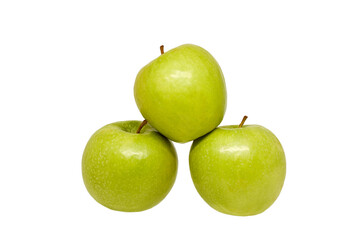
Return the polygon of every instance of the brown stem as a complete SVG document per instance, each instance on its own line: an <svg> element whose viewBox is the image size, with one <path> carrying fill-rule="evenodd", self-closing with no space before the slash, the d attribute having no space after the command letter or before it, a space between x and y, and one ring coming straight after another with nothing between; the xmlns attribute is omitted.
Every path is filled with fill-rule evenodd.
<svg viewBox="0 0 360 240"><path fill-rule="evenodd" d="M244 124L246 120L248 117L245 115L242 120L239 126L240 129Z"/></svg>
<svg viewBox="0 0 360 240"><path fill-rule="evenodd" d="M144 120L140 125L136 132L137 134L140 133L141 129L147 124L147 120Z"/></svg>
<svg viewBox="0 0 360 240"><path fill-rule="evenodd" d="M164 54L164 45L161 45L160 47L161 55Z"/></svg>

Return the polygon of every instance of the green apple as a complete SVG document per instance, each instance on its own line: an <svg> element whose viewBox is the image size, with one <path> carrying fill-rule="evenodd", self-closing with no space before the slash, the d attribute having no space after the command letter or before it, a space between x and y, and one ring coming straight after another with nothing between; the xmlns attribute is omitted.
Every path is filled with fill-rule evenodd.
<svg viewBox="0 0 360 240"><path fill-rule="evenodd" d="M219 65L209 52L196 45L186 44L173 49L160 56L141 69L136 78L134 89L134 94L137 105L141 113L146 120L163 135L176 142L187 142L195 139L209 132L219 125L223 118L226 108L226 88L223 74Z"/></svg>
<svg viewBox="0 0 360 240"><path fill-rule="evenodd" d="M279 141L273 133L264 127L257 125L248 125L242 126L244 119L241 126L236 125L232 126L224 126L216 128L215 130L193 142L190 153L190 168L192 179L197 190L203 199L213 208L223 213L232 215L245 216L258 214L269 208L279 195L284 182L286 171L286 164L284 151Z"/></svg>
<svg viewBox="0 0 360 240"><path fill-rule="evenodd" d="M106 207L114 210L130 212L146 210L156 205L164 199L173 186L177 172L177 155L174 147L172 143L153 128L147 125L141 129L139 121L124 121L113 123L105 126L94 133L88 142L84 151L82 161L82 169L83 179L86 187L91 196L98 202ZM137 133L137 129L142 131Z"/></svg>

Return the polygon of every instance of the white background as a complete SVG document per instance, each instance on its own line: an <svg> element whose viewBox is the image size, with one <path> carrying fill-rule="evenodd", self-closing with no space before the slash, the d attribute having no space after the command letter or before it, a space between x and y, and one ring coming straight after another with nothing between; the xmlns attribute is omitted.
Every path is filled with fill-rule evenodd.
<svg viewBox="0 0 360 240"><path fill-rule="evenodd" d="M332 237L338 239L359 239L360 189L360 115L359 111L360 51L360 1L337 0L267 1L188 1L82 1L74 0L52 1L30 1L2 0L0 4L0 194L0 239L323 239ZM281 194L273 206L260 215L249 217L235 217L216 212L203 201L192 184L188 164L188 154L191 143L176 145L179 158L179 168L176 183L165 200L152 209L138 213L126 213L109 210L93 200L84 187L81 174L81 158L85 144L94 131L106 124L121 120L142 120L133 97L134 80L139 69L159 55L159 45L164 44L167 50L185 43L197 44L208 50L218 61L225 75L228 93L228 107L222 125L238 124L246 113L249 117L246 124L260 124L274 132L283 144L287 158L287 177Z"/></svg>

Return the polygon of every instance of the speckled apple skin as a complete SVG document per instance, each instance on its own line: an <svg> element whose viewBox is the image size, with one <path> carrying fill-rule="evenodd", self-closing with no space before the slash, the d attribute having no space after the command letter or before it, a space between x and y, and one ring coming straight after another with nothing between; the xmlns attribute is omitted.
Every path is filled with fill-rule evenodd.
<svg viewBox="0 0 360 240"><path fill-rule="evenodd" d="M94 133L88 142L84 151L82 161L82 173L84 182L87 189L91 196L98 202L106 207L114 210L130 212L141 211L148 209L156 205L164 199L173 186L177 172L177 155L173 144L149 125L144 126L139 135L135 133L141 122L139 121L124 121L110 124L105 126Z"/></svg>
<svg viewBox="0 0 360 240"><path fill-rule="evenodd" d="M141 113L146 120L163 135L176 142L187 142L195 139L209 132L219 125L223 118L226 108L226 88L223 74L219 65L209 52L204 49L196 45L186 44L173 49L160 56L141 69L136 78L134 89L134 94L137 105Z"/></svg>
<svg viewBox="0 0 360 240"><path fill-rule="evenodd" d="M256 125L246 125L241 128L237 126L226 126L217 128L210 133L194 141L190 153L190 167L192 179L197 190L203 199L213 208L223 213L241 216L246 216L258 214L264 211L272 205L279 195L285 180L286 168L286 163L284 151L279 141L274 134L264 127Z"/></svg>

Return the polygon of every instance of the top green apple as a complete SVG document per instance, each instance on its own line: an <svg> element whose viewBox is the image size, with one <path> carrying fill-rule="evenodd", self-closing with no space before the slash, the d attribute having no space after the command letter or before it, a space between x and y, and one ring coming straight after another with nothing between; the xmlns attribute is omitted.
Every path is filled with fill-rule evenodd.
<svg viewBox="0 0 360 240"><path fill-rule="evenodd" d="M163 54L141 69L136 78L134 89L134 94L137 105L144 118L155 128L166 137L176 142L187 142L195 139L209 132L219 125L223 118L226 108L226 88L223 74L219 65L212 55L204 49L198 46L189 44L185 44L171 50Z"/></svg>

